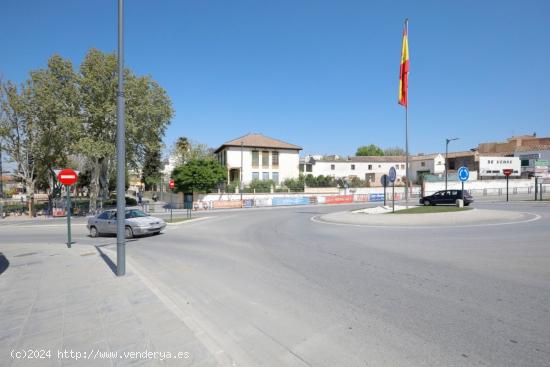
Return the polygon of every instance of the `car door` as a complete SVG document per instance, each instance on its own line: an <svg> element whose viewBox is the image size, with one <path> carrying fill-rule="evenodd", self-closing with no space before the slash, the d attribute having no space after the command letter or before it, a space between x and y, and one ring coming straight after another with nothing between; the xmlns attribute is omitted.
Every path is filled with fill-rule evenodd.
<svg viewBox="0 0 550 367"><path fill-rule="evenodd" d="M106 222L106 226L105 233L115 234L116 232L117 215L116 211L109 211L110 215L107 221Z"/></svg>
<svg viewBox="0 0 550 367"><path fill-rule="evenodd" d="M102 213L95 218L92 223L100 233L106 233L107 227L107 222L110 215L111 214L107 211Z"/></svg>
<svg viewBox="0 0 550 367"><path fill-rule="evenodd" d="M435 204L440 204L444 203L443 198L444 200L443 193L445 192L441 191L438 191L440 192L436 192L433 196L433 200L432 203Z"/></svg>

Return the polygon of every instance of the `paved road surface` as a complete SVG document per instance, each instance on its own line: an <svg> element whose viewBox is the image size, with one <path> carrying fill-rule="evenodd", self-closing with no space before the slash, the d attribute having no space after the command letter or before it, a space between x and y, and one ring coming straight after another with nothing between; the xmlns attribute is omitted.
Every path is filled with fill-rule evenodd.
<svg viewBox="0 0 550 367"><path fill-rule="evenodd" d="M216 346L232 357L239 366L550 366L550 206L543 204L514 204L477 204L478 207L524 211L542 215L541 219L533 222L500 226L446 229L376 228L347 227L313 222L311 216L345 209L345 206L292 208L271 210L252 210L221 213L203 221L168 228L165 234L129 242L127 248L128 259L149 283L156 293L166 297L191 318L195 331L216 341ZM40 240L51 243L64 240L62 227L4 227L0 231L3 240L29 242ZM113 244L114 238L91 239L84 236L84 226L74 228L76 239L82 244Z"/></svg>

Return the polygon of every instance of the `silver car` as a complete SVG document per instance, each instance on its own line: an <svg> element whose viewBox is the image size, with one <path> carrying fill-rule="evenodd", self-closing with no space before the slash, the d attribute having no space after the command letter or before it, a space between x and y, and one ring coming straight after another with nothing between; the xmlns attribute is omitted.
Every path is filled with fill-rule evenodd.
<svg viewBox="0 0 550 367"><path fill-rule="evenodd" d="M127 209L125 213L125 234L126 238L131 238L135 236L149 234L158 234L167 226L163 219L150 216L144 212L138 209ZM87 226L91 237L96 237L103 234L116 234L117 212L116 210L107 210L98 215L88 218Z"/></svg>

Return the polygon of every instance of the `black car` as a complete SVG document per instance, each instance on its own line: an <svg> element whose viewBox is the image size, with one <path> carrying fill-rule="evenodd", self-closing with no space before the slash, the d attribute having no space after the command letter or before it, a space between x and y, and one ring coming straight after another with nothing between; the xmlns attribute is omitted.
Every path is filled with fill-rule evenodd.
<svg viewBox="0 0 550 367"><path fill-rule="evenodd" d="M465 190L447 190L437 192L432 195L422 197L420 200L420 204L427 206L431 205L444 204L455 204L457 199L462 199L463 197L465 207L474 201L472 196Z"/></svg>

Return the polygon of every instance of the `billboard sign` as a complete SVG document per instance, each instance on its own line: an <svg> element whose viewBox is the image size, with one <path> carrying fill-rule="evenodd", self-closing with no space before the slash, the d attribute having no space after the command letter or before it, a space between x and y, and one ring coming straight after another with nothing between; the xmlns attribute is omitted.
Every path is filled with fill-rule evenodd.
<svg viewBox="0 0 550 367"><path fill-rule="evenodd" d="M480 176L493 177L506 177L503 170L508 169L512 170L510 176L521 176L521 161L519 157L479 157L479 166Z"/></svg>

